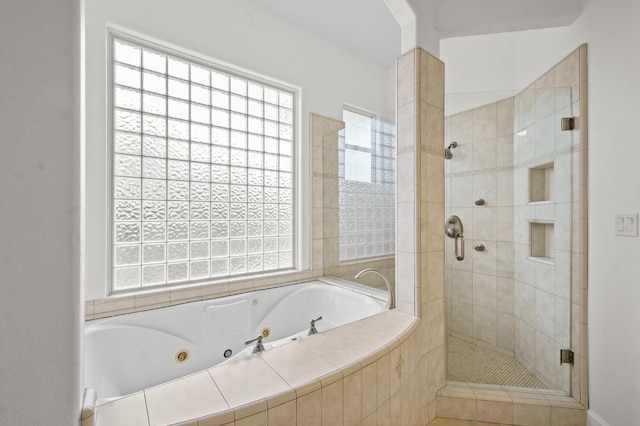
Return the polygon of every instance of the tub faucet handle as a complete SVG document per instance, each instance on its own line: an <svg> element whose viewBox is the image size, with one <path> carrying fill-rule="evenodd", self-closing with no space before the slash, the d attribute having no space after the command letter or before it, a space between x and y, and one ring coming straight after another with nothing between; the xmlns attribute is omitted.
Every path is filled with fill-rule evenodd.
<svg viewBox="0 0 640 426"><path fill-rule="evenodd" d="M312 319L310 322L310 326L309 330L307 334L308 336L310 335L317 334L318 332L315 326L315 323L318 321L322 320L322 316L320 316L320 317L316 319Z"/></svg>
<svg viewBox="0 0 640 426"><path fill-rule="evenodd" d="M257 338L249 340L245 342L245 345L249 345L255 342L257 342L255 346L252 351L252 353L256 353L261 352L265 350L263 344L262 345L263 336L262 334L257 337Z"/></svg>

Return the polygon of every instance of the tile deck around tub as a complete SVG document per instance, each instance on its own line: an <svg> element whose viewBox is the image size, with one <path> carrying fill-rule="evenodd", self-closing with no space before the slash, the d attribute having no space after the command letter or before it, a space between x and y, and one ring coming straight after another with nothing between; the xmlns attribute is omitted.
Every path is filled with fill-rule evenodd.
<svg viewBox="0 0 640 426"><path fill-rule="evenodd" d="M243 359L206 370L97 406L99 426L122 425L167 425L172 424L207 425L240 424L257 416L286 416L290 407L284 405L297 399L320 397L324 399L335 397L331 389L342 390L345 378L389 353L390 347L396 347L413 332L418 322L417 318L392 310L370 317ZM277 412L271 410L277 407L282 409Z"/></svg>

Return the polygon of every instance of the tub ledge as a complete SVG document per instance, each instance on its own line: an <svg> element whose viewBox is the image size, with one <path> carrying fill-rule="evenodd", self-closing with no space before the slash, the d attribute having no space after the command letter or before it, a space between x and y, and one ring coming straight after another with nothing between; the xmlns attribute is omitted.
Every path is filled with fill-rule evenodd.
<svg viewBox="0 0 640 426"><path fill-rule="evenodd" d="M199 426L258 424L267 424L267 420L276 424L290 424L292 419L301 419L327 412L345 419L349 416L357 417L359 423L367 413L365 400L381 399L375 385L390 387L389 376L378 379L374 363L382 360L389 364L390 353L399 352L401 344L413 333L419 322L418 318L395 310L391 310L251 356L209 369L97 406L97 426L128 425L180 425ZM360 393L352 411L347 401L351 386ZM374 393L369 398L364 395L372 389Z"/></svg>

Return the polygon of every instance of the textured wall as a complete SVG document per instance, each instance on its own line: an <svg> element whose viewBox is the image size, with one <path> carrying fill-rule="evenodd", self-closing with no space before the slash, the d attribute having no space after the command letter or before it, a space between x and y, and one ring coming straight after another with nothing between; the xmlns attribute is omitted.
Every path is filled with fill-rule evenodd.
<svg viewBox="0 0 640 426"><path fill-rule="evenodd" d="M0 242L0 420L0 424L70 425L79 423L81 390L81 341L80 232L80 1L63 0L58 2L17 1L3 2L0 8L0 155Z"/></svg>

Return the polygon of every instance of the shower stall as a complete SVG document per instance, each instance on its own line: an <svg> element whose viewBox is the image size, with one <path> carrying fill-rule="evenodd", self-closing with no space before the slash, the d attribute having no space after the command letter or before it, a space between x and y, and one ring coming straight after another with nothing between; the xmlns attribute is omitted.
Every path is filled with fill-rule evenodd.
<svg viewBox="0 0 640 426"><path fill-rule="evenodd" d="M448 364L448 380L498 385L562 390L579 398L581 375L579 365L586 356L586 345L581 327L580 307L586 303L586 217L586 128L579 125L586 122L586 74L581 67L581 54L586 56L586 46L582 46L525 89L509 96L485 94L489 100L476 107L465 108L472 93L447 95L445 163L446 217L457 216L463 224L466 255L461 260L453 240L447 239L445 273ZM568 359L575 354L573 364Z"/></svg>

